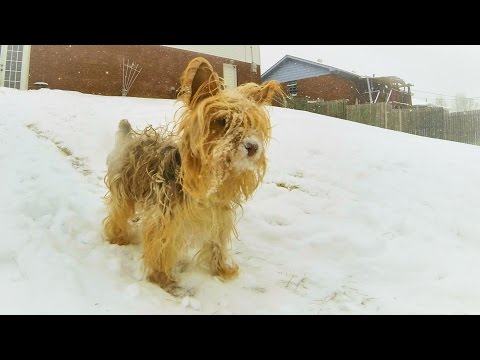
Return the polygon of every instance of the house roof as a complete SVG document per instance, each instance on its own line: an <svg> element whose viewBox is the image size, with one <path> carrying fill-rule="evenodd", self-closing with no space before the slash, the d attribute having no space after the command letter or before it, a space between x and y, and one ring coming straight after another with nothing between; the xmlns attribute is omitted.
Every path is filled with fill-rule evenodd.
<svg viewBox="0 0 480 360"><path fill-rule="evenodd" d="M279 66L283 63L288 60L293 60L298 62L302 62L306 64L312 65L321 69L325 69L332 73L342 74L351 77L359 78L361 77L357 74L337 68L335 67L320 63L304 59L289 55L286 55L266 71L262 74L262 78L266 77Z"/></svg>
<svg viewBox="0 0 480 360"><path fill-rule="evenodd" d="M399 77L393 76L375 77L363 76L328 65L304 59L289 55L286 55L261 75L262 81L269 80L276 80L282 83L330 74L341 75L341 76L356 80L369 78L376 83L385 85L391 88L395 88L413 86L413 84L407 83Z"/></svg>

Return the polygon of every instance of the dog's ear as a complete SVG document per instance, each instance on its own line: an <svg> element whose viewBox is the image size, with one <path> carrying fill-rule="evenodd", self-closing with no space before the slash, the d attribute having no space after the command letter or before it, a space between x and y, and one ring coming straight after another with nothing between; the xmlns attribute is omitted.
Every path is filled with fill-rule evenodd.
<svg viewBox="0 0 480 360"><path fill-rule="evenodd" d="M208 97L216 94L221 88L221 83L217 74L209 62L204 57L197 57L190 61L183 73L181 79L181 88L178 97L183 100L185 104L192 108L200 101Z"/></svg>
<svg viewBox="0 0 480 360"><path fill-rule="evenodd" d="M279 94L283 98L286 96L279 82L274 80L264 82L264 83L260 85L253 83L249 83L239 86L238 90L245 96L250 98L260 105L271 105L275 95Z"/></svg>

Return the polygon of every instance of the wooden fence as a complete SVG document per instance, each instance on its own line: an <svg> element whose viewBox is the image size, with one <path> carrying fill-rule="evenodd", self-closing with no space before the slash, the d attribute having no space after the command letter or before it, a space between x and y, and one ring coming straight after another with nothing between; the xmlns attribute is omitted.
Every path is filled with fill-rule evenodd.
<svg viewBox="0 0 480 360"><path fill-rule="evenodd" d="M312 102L304 98L293 98L287 100L286 107L298 110L302 110L339 118L346 119L347 107L347 100L324 101L320 101Z"/></svg>
<svg viewBox="0 0 480 360"><path fill-rule="evenodd" d="M447 135L446 139L475 145L480 145L480 110L473 110L475 111L457 112L453 112L449 114L449 118L446 126L447 130Z"/></svg>
<svg viewBox="0 0 480 360"><path fill-rule="evenodd" d="M449 122L449 114L447 110L439 107L415 107L408 109L394 109L390 104L382 103L371 104L351 105L347 106L347 114L346 119L349 120L375 126L422 136L443 139L447 139L446 130L447 125Z"/></svg>
<svg viewBox="0 0 480 360"><path fill-rule="evenodd" d="M452 112L440 107L416 107L401 109L395 109L389 104L385 103L350 105L344 100L332 101L309 102L304 99L296 99L287 102L286 106L295 109L304 110L348 120L364 124L427 137L442 139L476 145L480 145L480 110L461 112Z"/></svg>

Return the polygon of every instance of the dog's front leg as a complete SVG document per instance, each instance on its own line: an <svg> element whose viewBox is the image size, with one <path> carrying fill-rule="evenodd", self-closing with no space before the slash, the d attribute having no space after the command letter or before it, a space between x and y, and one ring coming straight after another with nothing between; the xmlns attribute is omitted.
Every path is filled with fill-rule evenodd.
<svg viewBox="0 0 480 360"><path fill-rule="evenodd" d="M217 243L211 243L209 251L211 255L210 266L211 270L214 275L218 275L225 279L229 279L233 278L237 276L239 271L239 266L233 263L229 264L227 263L228 259L228 252L225 245L222 244L230 242L228 240Z"/></svg>
<svg viewBox="0 0 480 360"><path fill-rule="evenodd" d="M147 271L147 276L148 280L159 285L159 286L168 291L175 283L172 273L180 254L181 248L178 239L178 231L173 221L166 217L160 216L158 212L152 211L145 214L143 234L144 240L144 254L143 252L144 265Z"/></svg>
<svg viewBox="0 0 480 360"><path fill-rule="evenodd" d="M233 212L229 209L224 209L215 214L215 222L210 240L205 243L201 251L201 258L208 264L213 275L218 275L225 279L235 278L239 271L239 266L233 263L229 264L229 248L231 236L235 232L234 225Z"/></svg>

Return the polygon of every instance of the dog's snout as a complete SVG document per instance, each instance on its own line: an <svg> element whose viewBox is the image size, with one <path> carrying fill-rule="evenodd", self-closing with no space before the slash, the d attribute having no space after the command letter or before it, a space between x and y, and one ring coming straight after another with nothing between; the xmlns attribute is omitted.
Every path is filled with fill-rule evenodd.
<svg viewBox="0 0 480 360"><path fill-rule="evenodd" d="M256 153L258 149L258 144L250 142L248 142L244 145L247 151L249 157L254 156Z"/></svg>

